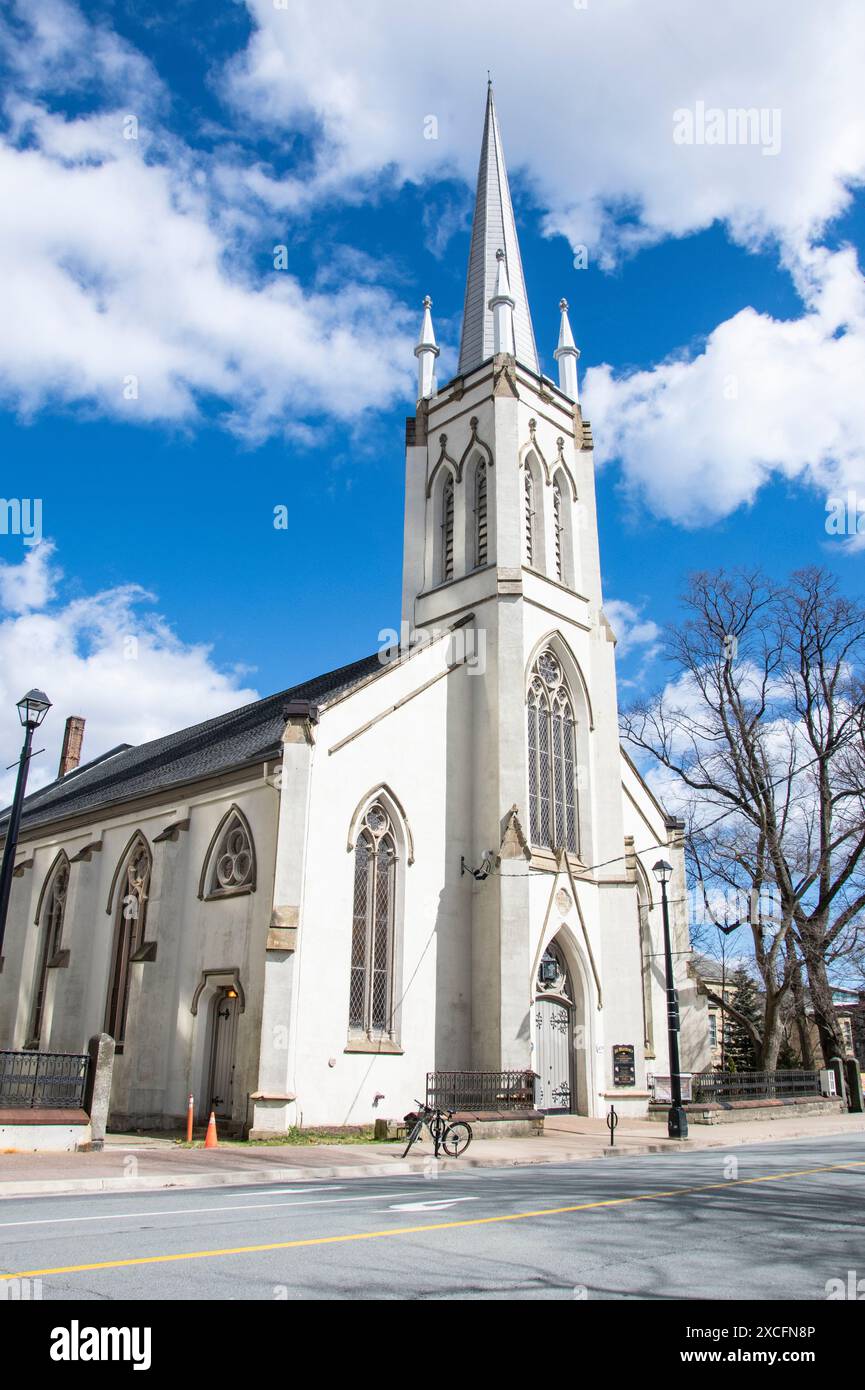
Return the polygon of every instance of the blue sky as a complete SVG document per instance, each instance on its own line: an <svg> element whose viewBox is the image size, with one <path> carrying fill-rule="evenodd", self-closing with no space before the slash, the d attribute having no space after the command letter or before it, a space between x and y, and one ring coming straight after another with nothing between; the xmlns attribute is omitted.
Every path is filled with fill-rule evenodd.
<svg viewBox="0 0 865 1390"><path fill-rule="evenodd" d="M6 341L0 351L0 493L43 498L44 548L0 534L0 694L7 708L28 684L43 684L57 702L43 779L66 713L88 716L87 755L180 726L375 650L380 629L399 622L405 415L414 408L412 344L428 292L445 361L457 346L488 65L492 67L539 353L551 376L560 296L568 297L598 454L598 495L605 590L622 635L620 668L627 690L652 688L665 674L653 651L689 569L760 561L777 576L808 560L830 563L847 589L861 589L862 549L825 535L825 499L843 489L865 496L863 438L865 143L859 111L855 6L838 2L832 35L811 14L768 3L761 29L744 3L727 25L665 0L650 28L629 0L556 7L544 34L529 32L523 6L479 3L463 22L459 55L448 52L448 2L428 35L404 7L373 0L360 23L357 5L259 1L200 5L35 0L9 7L0 35L6 81L0 170L14 215L5 248ZM673 110L700 101L780 110L782 149L676 149L669 135ZM139 400L124 401L119 383L131 372L139 379ZM737 374L736 404L722 401L718 382ZM273 270L274 244L288 247L288 272ZM420 135L427 113L440 121L436 142ZM288 505L288 529L273 529L273 507ZM130 113L140 125L137 141L118 134ZM588 268L574 268L578 246L588 246ZM12 744L15 730L3 712L0 732Z"/></svg>

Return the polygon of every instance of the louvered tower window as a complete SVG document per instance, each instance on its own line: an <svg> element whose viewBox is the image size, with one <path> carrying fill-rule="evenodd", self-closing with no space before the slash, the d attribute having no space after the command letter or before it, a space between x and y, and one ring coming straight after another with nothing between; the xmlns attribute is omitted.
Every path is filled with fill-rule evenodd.
<svg viewBox="0 0 865 1390"><path fill-rule="evenodd" d="M574 854L579 852L579 828L577 795L576 734L572 701L557 658L548 647L541 653L534 667L527 697L527 732L528 746L530 831L533 844L556 850L563 848Z"/></svg>
<svg viewBox="0 0 865 1390"><path fill-rule="evenodd" d="M534 485L532 477L527 467L525 475L524 489L526 562L530 567L534 561Z"/></svg>
<svg viewBox="0 0 865 1390"><path fill-rule="evenodd" d="M555 570L556 578L561 582L563 578L562 545L563 524L562 497L560 486L556 483L553 489L553 508L555 555Z"/></svg>
<svg viewBox="0 0 865 1390"><path fill-rule="evenodd" d="M488 558L488 526L487 503L487 478L486 463L482 460L477 467L475 485L476 550L476 566L480 567L486 565Z"/></svg>
<svg viewBox="0 0 865 1390"><path fill-rule="evenodd" d="M454 570L454 484L452 476L448 475L443 488L442 501L442 582L452 579Z"/></svg>

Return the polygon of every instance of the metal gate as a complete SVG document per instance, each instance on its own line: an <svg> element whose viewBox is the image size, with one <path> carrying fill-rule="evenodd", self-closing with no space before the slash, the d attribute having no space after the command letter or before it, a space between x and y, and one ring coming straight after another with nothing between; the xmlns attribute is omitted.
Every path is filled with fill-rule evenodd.
<svg viewBox="0 0 865 1390"><path fill-rule="evenodd" d="M214 1003L208 1109L212 1109L218 1117L227 1118L231 1116L237 1010L237 993L226 991L216 996Z"/></svg>
<svg viewBox="0 0 865 1390"><path fill-rule="evenodd" d="M571 1009L559 999L539 998L535 1002L537 1091L536 1104L538 1109L549 1112L557 1111L570 1112L572 1108L572 1044Z"/></svg>

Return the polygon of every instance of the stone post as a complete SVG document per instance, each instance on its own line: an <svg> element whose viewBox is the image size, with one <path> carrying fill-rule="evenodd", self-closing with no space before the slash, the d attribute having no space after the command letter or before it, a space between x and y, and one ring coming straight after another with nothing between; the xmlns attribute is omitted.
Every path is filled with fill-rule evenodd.
<svg viewBox="0 0 865 1390"><path fill-rule="evenodd" d="M844 1062L842 1058L835 1056L830 1059L829 1064L830 1069L834 1072L836 1081L836 1089L837 1093L842 1099L847 1107L848 1101Z"/></svg>
<svg viewBox="0 0 865 1390"><path fill-rule="evenodd" d="M103 1150L110 1105L112 1075L115 1050L114 1040L105 1032L92 1036L88 1044L89 1062L85 1099L85 1109L89 1115L91 1132L90 1148L94 1151Z"/></svg>
<svg viewBox="0 0 865 1390"><path fill-rule="evenodd" d="M851 1112L860 1113L865 1112L865 1101L863 1101L863 1088L860 1068L858 1060L854 1057L849 1057L844 1060L846 1075L848 1095L848 1107Z"/></svg>

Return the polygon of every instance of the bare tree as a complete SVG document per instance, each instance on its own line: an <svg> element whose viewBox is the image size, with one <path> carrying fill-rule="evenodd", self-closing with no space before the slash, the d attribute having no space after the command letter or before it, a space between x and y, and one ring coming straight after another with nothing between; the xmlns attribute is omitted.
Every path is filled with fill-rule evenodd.
<svg viewBox="0 0 865 1390"><path fill-rule="evenodd" d="M832 1001L830 970L862 942L865 907L865 606L840 594L834 578L823 569L798 570L785 585L775 584L756 570L693 575L684 598L685 620L667 631L666 654L675 672L664 692L623 712L623 737L636 748L651 753L670 776L688 817L687 844L692 877L705 891L727 889L746 896L755 959L764 987L764 1028L755 1042L762 1067L774 1069L792 999L798 1012L804 1007L803 966L824 1060L843 1051L843 1041Z"/></svg>

